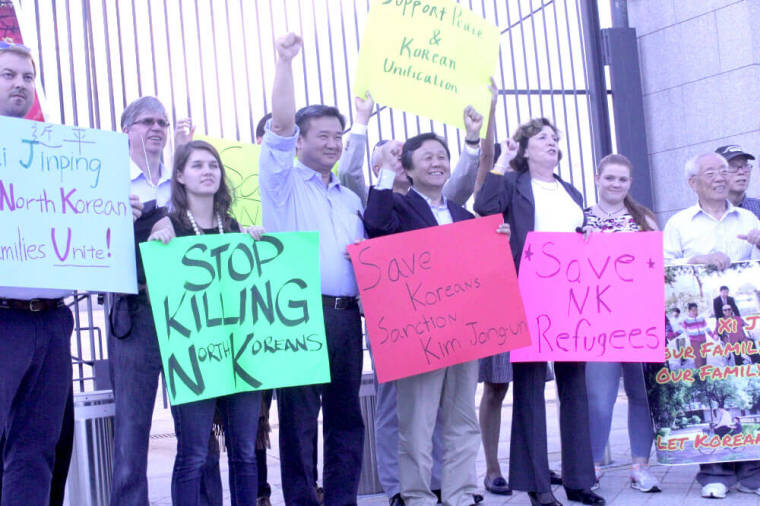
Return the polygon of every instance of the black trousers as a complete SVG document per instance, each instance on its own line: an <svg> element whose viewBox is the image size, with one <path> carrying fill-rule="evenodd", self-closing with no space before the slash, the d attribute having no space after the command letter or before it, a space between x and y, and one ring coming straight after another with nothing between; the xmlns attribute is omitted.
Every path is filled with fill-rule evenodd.
<svg viewBox="0 0 760 506"><path fill-rule="evenodd" d="M65 410L63 423L60 437L56 446L56 452L51 485L50 506L59 506L63 505L66 483L69 470L73 447L74 423L73 387L70 391Z"/></svg>
<svg viewBox="0 0 760 506"><path fill-rule="evenodd" d="M66 483L69 470L73 446L74 420L73 393L73 387L69 393L69 397L67 401L64 416L61 432L56 447L50 494L50 506L62 506L64 500ZM0 466L0 497L2 497L2 466ZM5 441L4 435L0 441L0 454L2 454Z"/></svg>
<svg viewBox="0 0 760 506"><path fill-rule="evenodd" d="M513 363L514 383L513 395L514 399L510 452L510 463L509 480L512 489L542 493L551 491L547 446L546 413L544 394L547 364L543 361L542 362ZM589 417L585 375L585 362L555 362L554 367L560 403L560 426L563 482L566 487L576 489L586 489L592 486L595 479L589 429Z"/></svg>
<svg viewBox="0 0 760 506"><path fill-rule="evenodd" d="M331 382L327 384L278 389L277 395L280 430L279 435L283 494L287 505L314 506L318 504L314 487L314 439L317 433L320 404L323 412L324 456L323 484L325 506L343 506L356 504L363 449L364 428L359 401L359 389L361 380L363 351L360 314L357 308L342 310L324 307L324 317L330 365Z"/></svg>

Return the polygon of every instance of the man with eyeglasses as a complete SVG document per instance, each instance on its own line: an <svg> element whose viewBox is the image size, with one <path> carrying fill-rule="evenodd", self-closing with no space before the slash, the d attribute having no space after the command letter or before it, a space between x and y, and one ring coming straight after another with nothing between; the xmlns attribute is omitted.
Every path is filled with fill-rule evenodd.
<svg viewBox="0 0 760 506"><path fill-rule="evenodd" d="M717 148L715 152L724 157L728 163L728 179L729 199L733 205L746 209L750 211L760 218L760 199L745 196L750 181L751 173L753 166L750 160L755 160L754 156L743 151L741 147L737 145L727 145Z"/></svg>
<svg viewBox="0 0 760 506"><path fill-rule="evenodd" d="M733 262L760 259L760 220L752 212L734 205L729 198L729 181L733 174L726 159L719 153L705 153L688 160L685 166L685 175L689 185L699 198L696 204L673 215L667 222L663 232L664 254L666 262L672 265L683 264L696 264L711 265L723 271ZM696 479L702 486L701 497L720 499L725 498L729 488L735 485L739 492L760 494L760 461L702 463Z"/></svg>
<svg viewBox="0 0 760 506"><path fill-rule="evenodd" d="M114 294L111 312L108 348L115 405L113 473L110 505L148 506L147 460L150 431L159 375L162 365L152 314L146 291L146 282L138 245L147 239L151 232L162 227L172 231L166 209L170 196L171 169L162 164L162 153L167 141L169 124L164 107L156 97L145 96L138 99L128 105L121 116L121 129L128 137L130 160L130 198L133 210L138 286L138 295Z"/></svg>

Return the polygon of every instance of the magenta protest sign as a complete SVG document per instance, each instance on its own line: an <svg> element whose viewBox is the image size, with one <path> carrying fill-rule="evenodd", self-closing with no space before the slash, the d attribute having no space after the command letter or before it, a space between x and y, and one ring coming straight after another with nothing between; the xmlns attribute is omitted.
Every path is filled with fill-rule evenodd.
<svg viewBox="0 0 760 506"><path fill-rule="evenodd" d="M664 278L662 232L616 233L592 233L587 241L578 233L529 232L520 263L519 282L532 342L530 346L512 351L512 362L548 361L662 362L665 351L663 303L664 299Z"/></svg>

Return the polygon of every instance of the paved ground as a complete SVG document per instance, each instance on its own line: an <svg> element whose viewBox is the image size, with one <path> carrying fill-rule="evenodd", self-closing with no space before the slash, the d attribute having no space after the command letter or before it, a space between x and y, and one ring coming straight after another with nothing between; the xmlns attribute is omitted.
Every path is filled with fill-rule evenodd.
<svg viewBox="0 0 760 506"><path fill-rule="evenodd" d="M616 406L610 443L612 460L601 481L601 488L598 492L607 499L608 505L664 505L668 506L709 504L744 505L760 505L760 496L744 494L732 491L725 501L705 500L700 497L700 486L694 480L697 466L671 466L655 465L652 470L661 480L664 492L656 494L643 494L630 488L628 479L629 459L626 425L627 403L622 389ZM170 479L176 444L170 412L157 406L152 433L149 465L150 495L152 505L170 505ZM554 383L547 383L547 410L549 433L550 462L553 468L559 470L560 451ZM273 407L272 420L273 431L271 436L273 447L268 454L269 481L273 488L272 504L277 505L285 504L282 499L277 442L277 428L276 407ZM503 472L507 473L509 436L511 421L511 396L507 396L502 413L502 430L500 438L500 452ZM522 493L517 493L507 498L485 493L485 505L529 505L528 496ZM388 505L387 499L379 494L360 497L359 505ZM483 452L481 447L477 462L478 479L481 484L485 468ZM227 475L226 454L222 453L222 471L227 495ZM556 487L555 494L559 500L568 504L580 504L568 502L561 487ZM225 504L229 504L229 496L225 495Z"/></svg>

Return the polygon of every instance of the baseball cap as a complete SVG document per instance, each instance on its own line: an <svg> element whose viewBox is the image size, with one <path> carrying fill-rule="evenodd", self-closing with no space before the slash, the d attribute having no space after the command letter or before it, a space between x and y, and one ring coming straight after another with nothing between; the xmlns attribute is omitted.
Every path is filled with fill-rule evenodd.
<svg viewBox="0 0 760 506"><path fill-rule="evenodd" d="M716 153L721 155L728 161L734 158L741 156L746 157L751 160L755 160L755 157L752 155L743 151L739 145L727 145L719 147L715 151Z"/></svg>

